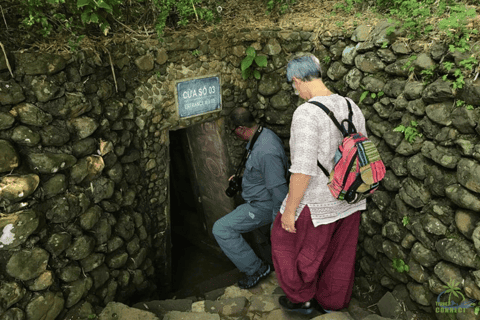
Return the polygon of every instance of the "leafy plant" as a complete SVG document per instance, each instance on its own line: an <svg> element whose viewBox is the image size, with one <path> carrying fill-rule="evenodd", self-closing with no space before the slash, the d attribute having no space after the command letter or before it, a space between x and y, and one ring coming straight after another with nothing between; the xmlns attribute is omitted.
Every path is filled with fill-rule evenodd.
<svg viewBox="0 0 480 320"><path fill-rule="evenodd" d="M417 137L422 137L422 134L418 132L416 128L418 124L417 122L413 121L410 122L411 126L406 127L402 125L400 125L392 130L396 132L400 132L404 133L405 140L406 140L410 143L416 142L415 141Z"/></svg>
<svg viewBox="0 0 480 320"><path fill-rule="evenodd" d="M367 90L365 90L360 97L359 102L360 103L370 94L370 97L373 99L379 98L383 96L385 92L381 91L377 93L379 94L371 92Z"/></svg>
<svg viewBox="0 0 480 320"><path fill-rule="evenodd" d="M37 30L44 36L49 36L52 32L54 26L58 26L73 33L73 29L78 29L90 24L97 25L106 36L110 28L110 24L107 20L107 16L119 15L118 7L124 2L120 0L76 0L78 1L54 0L43 1L35 0L25 0L19 2L19 11L24 17L22 21L22 26L26 28L34 27L41 27Z"/></svg>
<svg viewBox="0 0 480 320"><path fill-rule="evenodd" d="M463 88L464 83L465 85L464 78L464 77L460 69L456 69L454 73L454 75L456 78L456 79L453 83L453 89L455 90L458 88Z"/></svg>
<svg viewBox="0 0 480 320"><path fill-rule="evenodd" d="M353 8L355 3L360 3L363 1L361 0L345 0L345 4L339 3L337 3L334 7L334 9L341 9L346 12L349 13L350 13Z"/></svg>
<svg viewBox="0 0 480 320"><path fill-rule="evenodd" d="M403 28L407 29L410 33L408 37L413 38L421 34L425 29L425 20L432 15L433 1L429 0L424 1L408 0L377 0L377 4L379 8L403 20Z"/></svg>
<svg viewBox="0 0 480 320"><path fill-rule="evenodd" d="M386 31L386 35L388 36L394 32L395 31L395 27L391 26L389 27L388 27Z"/></svg>
<svg viewBox="0 0 480 320"><path fill-rule="evenodd" d="M194 50L190 53L194 56L198 56L199 55L199 51L196 49Z"/></svg>
<svg viewBox="0 0 480 320"><path fill-rule="evenodd" d="M444 31L450 39L450 52L457 50L463 52L469 49L468 42L470 36L479 32L475 29L468 29L469 18L474 18L476 15L475 8L471 7L467 9L465 5L453 0L376 0L375 5L369 9L373 12L378 11L387 16L389 24L394 21L392 17L398 18L396 26L407 31L407 37L413 39L427 34L437 29ZM346 11L351 9L352 4L361 3L366 4L368 1L360 0L345 0L343 4L336 5L336 8L341 8ZM433 25L426 20L434 16L440 17L447 16L447 18L439 19L437 25ZM391 26L386 30L387 36L394 32L395 27Z"/></svg>
<svg viewBox="0 0 480 320"><path fill-rule="evenodd" d="M75 35L88 33L98 28L106 36L113 27L113 24L124 25L132 25L132 22L140 27L139 20L143 29L144 24L155 24L155 29L160 37L169 17L173 15L179 18L178 21L171 20L178 25L186 25L191 17L211 23L220 21L221 7L217 6L215 11L215 4L203 5L205 0L131 0L127 1L117 0L25 0L18 1L8 0L15 3L16 12L21 18L21 27L32 30L44 36L50 36L53 32L64 31Z"/></svg>
<svg viewBox="0 0 480 320"><path fill-rule="evenodd" d="M405 226L409 224L410 222L410 220L408 216L404 216L402 220L403 226Z"/></svg>
<svg viewBox="0 0 480 320"><path fill-rule="evenodd" d="M434 76L435 74L435 70L437 67L438 66L434 65L429 68L423 70L419 73L424 76L424 82L425 84L430 82Z"/></svg>
<svg viewBox="0 0 480 320"><path fill-rule="evenodd" d="M452 83L454 91L458 88L462 88L465 83L464 78L464 73L466 74L469 72L466 70L472 71L474 67L478 65L478 61L472 54L472 56L459 62L459 65L464 68L464 71L460 68L455 69L453 75L455 79ZM444 62L444 66L447 71L449 71L453 68L454 64L455 63L449 62ZM443 81L448 81L448 74L442 76Z"/></svg>
<svg viewBox="0 0 480 320"><path fill-rule="evenodd" d="M118 13L116 6L123 4L121 0L77 0L77 8L82 11L81 18L82 23L87 24L93 23L98 25L105 36L110 28L110 26L103 12L107 12L109 14L113 16L114 10ZM50 0L53 1L65 1L63 0Z"/></svg>
<svg viewBox="0 0 480 320"><path fill-rule="evenodd" d="M443 65L447 71L450 71L453 67L455 64L452 62L447 62L449 61L445 62L444 61Z"/></svg>
<svg viewBox="0 0 480 320"><path fill-rule="evenodd" d="M82 41L85 36L86 35L79 35L81 36L77 37L73 42L71 38L68 42L68 43L72 52L75 52L79 46L80 42Z"/></svg>
<svg viewBox="0 0 480 320"><path fill-rule="evenodd" d="M472 110L474 107L471 105L466 105L465 102L466 101L460 100L456 100L456 107L466 106L465 107L468 110Z"/></svg>
<svg viewBox="0 0 480 320"><path fill-rule="evenodd" d="M440 30L444 30L447 35L453 40L454 40L454 44L450 45L449 48L451 52L457 51L464 52L469 49L468 41L471 34L478 32L475 30L469 30L466 26L468 18L472 18L475 17L476 13L474 8L468 9L463 5L450 6L450 14L448 18L444 19L439 22L438 26Z"/></svg>
<svg viewBox="0 0 480 320"><path fill-rule="evenodd" d="M296 3L296 1L294 0L268 0L267 4L267 8L266 15L268 15L278 7L278 10L280 14L284 14L290 5L292 5Z"/></svg>
<svg viewBox="0 0 480 320"><path fill-rule="evenodd" d="M392 261L392 265L395 270L400 273L405 272L403 271L408 272L409 270L409 266L401 259L395 259Z"/></svg>
<svg viewBox="0 0 480 320"><path fill-rule="evenodd" d="M363 103L361 102L367 97L370 92L367 90L365 91L364 91L360 97L359 102L359 103Z"/></svg>
<svg viewBox="0 0 480 320"><path fill-rule="evenodd" d="M413 55L409 57L408 60L402 68L403 70L404 68L404 70L408 68L409 73L414 71L414 66L411 66L413 62L414 61L415 61L417 57L416 55Z"/></svg>
<svg viewBox="0 0 480 320"><path fill-rule="evenodd" d="M478 62L473 55L469 58L461 61L458 63L466 69L469 70L473 70L473 67L479 64L478 63Z"/></svg>
<svg viewBox="0 0 480 320"><path fill-rule="evenodd" d="M325 56L323 59L324 63L329 64L331 60L331 57L329 56Z"/></svg>
<svg viewBox="0 0 480 320"><path fill-rule="evenodd" d="M254 61L258 67L263 67L267 66L267 57L263 56L258 56L256 53L255 49L252 47L248 47L246 51L247 55L243 60L242 59L241 66L242 76L244 80L248 79L252 74L258 80L259 78L260 80L260 73L257 69L253 69L253 73L251 67Z"/></svg>
<svg viewBox="0 0 480 320"><path fill-rule="evenodd" d="M194 17L198 20L199 19L211 23L220 21L219 14L221 10L214 11L212 8L201 6L202 0L150 0L159 11L155 27L156 31L159 36L163 33L168 18L173 10L178 16L179 20L176 25L183 26L188 25L190 17ZM136 0L140 2L145 0Z"/></svg>

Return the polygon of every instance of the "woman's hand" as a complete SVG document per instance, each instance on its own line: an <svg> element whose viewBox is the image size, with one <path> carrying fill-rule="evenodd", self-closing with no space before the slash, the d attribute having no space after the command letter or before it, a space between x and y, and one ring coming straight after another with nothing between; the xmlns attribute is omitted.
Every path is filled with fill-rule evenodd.
<svg viewBox="0 0 480 320"><path fill-rule="evenodd" d="M284 212L281 218L282 228L288 232L292 233L296 233L295 224L295 212Z"/></svg>

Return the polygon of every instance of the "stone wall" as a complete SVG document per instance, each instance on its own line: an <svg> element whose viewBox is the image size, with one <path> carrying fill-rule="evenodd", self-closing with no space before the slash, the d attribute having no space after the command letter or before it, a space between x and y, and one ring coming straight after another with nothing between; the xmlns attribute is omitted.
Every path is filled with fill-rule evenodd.
<svg viewBox="0 0 480 320"><path fill-rule="evenodd" d="M302 103L286 80L285 67L290 55L297 52L313 52L321 61L326 74L325 80L329 88L358 102L364 90L385 94L380 98L367 97L360 105L365 115L370 136L378 146L387 168L387 175L362 217L356 286L354 292L358 296L376 286L396 292L410 307L434 312L434 301L446 283L454 279L467 297L479 299L480 231L475 225L480 219L479 176L478 111L452 107L456 97L477 107L480 95L479 82L468 80L463 89L456 92L440 78L427 85L417 81L402 67L413 52L419 57L413 62L416 75L443 60L459 63L461 56L447 53L446 46L437 43L427 48L416 45L408 46L396 38L403 34L395 32L387 36L387 22L374 26L360 26L353 33L335 34L314 32L310 30L242 30L238 32L211 32L167 35L163 43L150 38L131 37L108 47L106 52L79 51L67 54L54 54L14 51L7 53L14 77L9 72L5 58L0 54L0 223L0 319L40 319L71 318L94 311L110 301L128 301L133 297L160 295L169 290L170 218L168 210L169 141L168 132L225 116L236 106L247 106L259 121L276 132L283 139L287 152L291 118L296 107ZM177 118L174 92L175 80L220 74L223 111L183 120ZM249 45L268 58L268 66L262 70L261 81L241 79L240 64ZM410 144L394 128L401 124L408 126L412 121L418 121L418 129L423 135ZM227 144L232 165L238 164L244 144L227 135ZM394 271L391 262L400 257L411 267L407 274ZM405 227L402 222L405 215L411 220Z"/></svg>

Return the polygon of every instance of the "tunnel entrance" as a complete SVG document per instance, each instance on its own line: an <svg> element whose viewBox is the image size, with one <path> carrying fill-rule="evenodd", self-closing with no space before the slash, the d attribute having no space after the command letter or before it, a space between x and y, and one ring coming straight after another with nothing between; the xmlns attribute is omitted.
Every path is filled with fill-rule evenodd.
<svg viewBox="0 0 480 320"><path fill-rule="evenodd" d="M199 135L188 128L170 132L170 206L171 228L171 282L172 286L167 298L183 298L191 296L201 296L206 292L236 283L239 273L234 264L224 255L211 233L212 225L216 220L210 207L204 205L207 190L201 185L207 181L199 181L199 169L195 164L211 160L214 156L204 157L215 150L204 150L200 155L197 148L191 146L198 143ZM189 142L194 136L196 141ZM209 148L204 143L203 148Z"/></svg>
<svg viewBox="0 0 480 320"><path fill-rule="evenodd" d="M212 233L213 224L243 202L239 194L234 198L226 197L225 190L228 186L228 179L232 172L229 168L227 153L224 143L225 131L224 120L220 119L215 121L198 124L187 128L169 132L170 168L170 205L171 239L170 263L171 277L171 291L165 298L184 298L193 296L200 297L210 291L237 283L242 275L232 262L225 255L218 245ZM247 241L258 257L272 265L269 243L270 224L251 232L242 234L243 238Z"/></svg>

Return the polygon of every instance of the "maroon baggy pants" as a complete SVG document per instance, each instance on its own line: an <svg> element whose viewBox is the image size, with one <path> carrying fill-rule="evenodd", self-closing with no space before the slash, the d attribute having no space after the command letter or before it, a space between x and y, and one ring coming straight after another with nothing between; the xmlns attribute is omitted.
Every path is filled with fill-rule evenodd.
<svg viewBox="0 0 480 320"><path fill-rule="evenodd" d="M272 256L276 274L280 285L289 300L295 303L305 302L315 298L322 307L326 309L338 310L347 307L351 297L354 279L355 260L360 220L360 211L330 224L314 227L309 208L305 206L295 224L296 233L290 233L281 228L281 220L282 214L278 213L271 232Z"/></svg>

